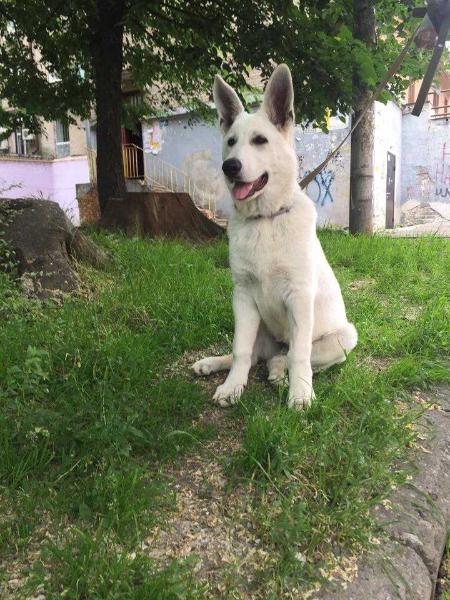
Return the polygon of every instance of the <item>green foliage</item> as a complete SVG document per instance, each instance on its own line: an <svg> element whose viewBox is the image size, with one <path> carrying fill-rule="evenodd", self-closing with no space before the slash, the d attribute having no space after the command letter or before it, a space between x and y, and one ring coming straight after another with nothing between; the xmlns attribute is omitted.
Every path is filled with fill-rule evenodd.
<svg viewBox="0 0 450 600"><path fill-rule="evenodd" d="M0 206L0 272L13 273L16 266L16 259L14 251L5 239L5 231L12 218L11 210L5 206ZM0 188L0 195L2 191Z"/></svg>
<svg viewBox="0 0 450 600"><path fill-rule="evenodd" d="M214 73L220 73L247 98L250 90L244 76L257 67L265 79L270 75L273 63L287 62L293 72L298 122L316 121L324 126L326 109L342 114L351 111L358 93L353 81L353 70L357 72L362 82L372 87L381 79L387 66L397 54L413 27L405 4L387 0L375 1L377 17L377 44L369 48L352 36L352 0L325 3L260 0L230 0L226 3L175 0L152 3L136 0L125 3L118 0L114 4L123 4L124 40L124 66L132 72L134 81L141 87L150 86L149 100L131 111L135 114L157 114L176 105L206 111L204 100L210 95ZM42 5L41 0L7 0L0 9L0 98L5 98L14 110L0 109L0 125L11 131L19 122L32 129L39 127L38 115L49 120L64 117L68 112L86 117L92 108L95 83L93 52L96 44L97 2L51 0ZM419 51L413 49L399 74L390 84L389 93L400 94L408 84L405 76L419 77L424 64Z"/></svg>

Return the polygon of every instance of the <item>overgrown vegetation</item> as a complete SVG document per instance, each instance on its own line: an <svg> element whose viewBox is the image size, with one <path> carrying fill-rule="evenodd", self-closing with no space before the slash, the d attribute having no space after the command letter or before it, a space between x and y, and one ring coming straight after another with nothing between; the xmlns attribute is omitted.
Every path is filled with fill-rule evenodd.
<svg viewBox="0 0 450 600"><path fill-rule="evenodd" d="M162 527L177 501L166 481L165 465L200 449L204 441L221 433L198 416L209 409L210 395L189 373L170 369L184 352L205 349L214 344L230 345L233 325L225 242L198 248L180 243L130 239L106 234L97 239L114 253L115 261L106 272L80 268L85 287L83 296L68 298L63 305L39 303L22 297L8 275L0 275L0 508L0 590L15 598L43 589L52 598L130 598L201 598L207 593L187 565L175 563L162 570L141 551L141 542L157 524ZM315 376L316 401L308 411L298 414L285 409L284 389L277 390L259 380L245 392L242 403L227 413L229 419L245 424L241 448L233 455L224 457L223 467L230 480L230 494L237 483L248 487L255 523L264 546L274 555L273 563L256 577L255 590L262 583L275 594L317 581L332 549L352 550L368 545L375 532L368 510L405 476L395 468L414 436L413 421L418 408L411 405L408 391L450 378L443 356L448 356L448 242L440 239L398 240L347 236L336 232L322 232L321 239L343 288L350 319L358 326L361 342L345 364ZM16 588L8 587L8 579L20 579Z"/></svg>

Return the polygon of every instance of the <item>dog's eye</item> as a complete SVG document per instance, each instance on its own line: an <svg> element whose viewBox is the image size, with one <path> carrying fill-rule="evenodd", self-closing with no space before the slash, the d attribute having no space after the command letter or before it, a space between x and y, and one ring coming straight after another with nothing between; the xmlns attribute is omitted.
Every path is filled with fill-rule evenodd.
<svg viewBox="0 0 450 600"><path fill-rule="evenodd" d="M229 147L233 146L236 142L236 139L233 137L232 137L228 139L227 143Z"/></svg>
<svg viewBox="0 0 450 600"><path fill-rule="evenodd" d="M262 145L268 143L268 139L265 137L261 135L256 135L252 140L253 143L257 145Z"/></svg>

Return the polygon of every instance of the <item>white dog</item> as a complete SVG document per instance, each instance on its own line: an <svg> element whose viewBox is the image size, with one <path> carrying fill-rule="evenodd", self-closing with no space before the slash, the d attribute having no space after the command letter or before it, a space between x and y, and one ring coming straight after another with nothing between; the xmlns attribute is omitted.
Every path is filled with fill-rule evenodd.
<svg viewBox="0 0 450 600"><path fill-rule="evenodd" d="M284 376L287 367L289 375L289 406L299 409L309 405L313 397L312 372L345 361L346 355L357 343L357 330L347 319L340 287L326 259L316 234L316 212L313 203L300 189L297 182L298 166L293 144L293 89L290 71L286 65L280 65L274 71L266 87L262 105L256 113L246 114L236 93L221 77L215 76L214 97L224 138L222 168L233 199L235 209L228 226L230 262L234 284L233 301L235 328L232 354L199 360L192 367L199 376L222 370L230 371L224 383L217 388L213 399L223 406L231 405L240 397L247 383L250 367L260 359L267 360L270 381L280 381ZM282 352L287 345L287 355Z"/></svg>

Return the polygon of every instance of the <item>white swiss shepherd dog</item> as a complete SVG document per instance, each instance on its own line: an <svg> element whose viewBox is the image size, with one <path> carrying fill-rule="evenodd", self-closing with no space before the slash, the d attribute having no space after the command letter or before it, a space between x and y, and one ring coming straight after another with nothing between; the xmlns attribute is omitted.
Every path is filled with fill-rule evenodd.
<svg viewBox="0 0 450 600"><path fill-rule="evenodd" d="M248 115L233 89L219 76L215 77L214 96L223 135L223 171L233 199L234 209L228 227L230 263L234 285L233 302L235 328L232 354L199 360L192 366L196 374L205 375L222 370L230 370L226 380L215 392L214 400L222 406L229 406L240 397L247 383L250 367L261 359L267 361L269 381L278 382L284 378L287 368L289 376L289 406L298 409L308 406L313 398L312 373L345 361L347 353L357 345L357 333L354 325L348 322L340 288L316 235L316 211L312 201L301 190L297 182L298 165L293 143L294 112L292 79L287 65L279 65L267 83L262 104L257 112Z"/></svg>

